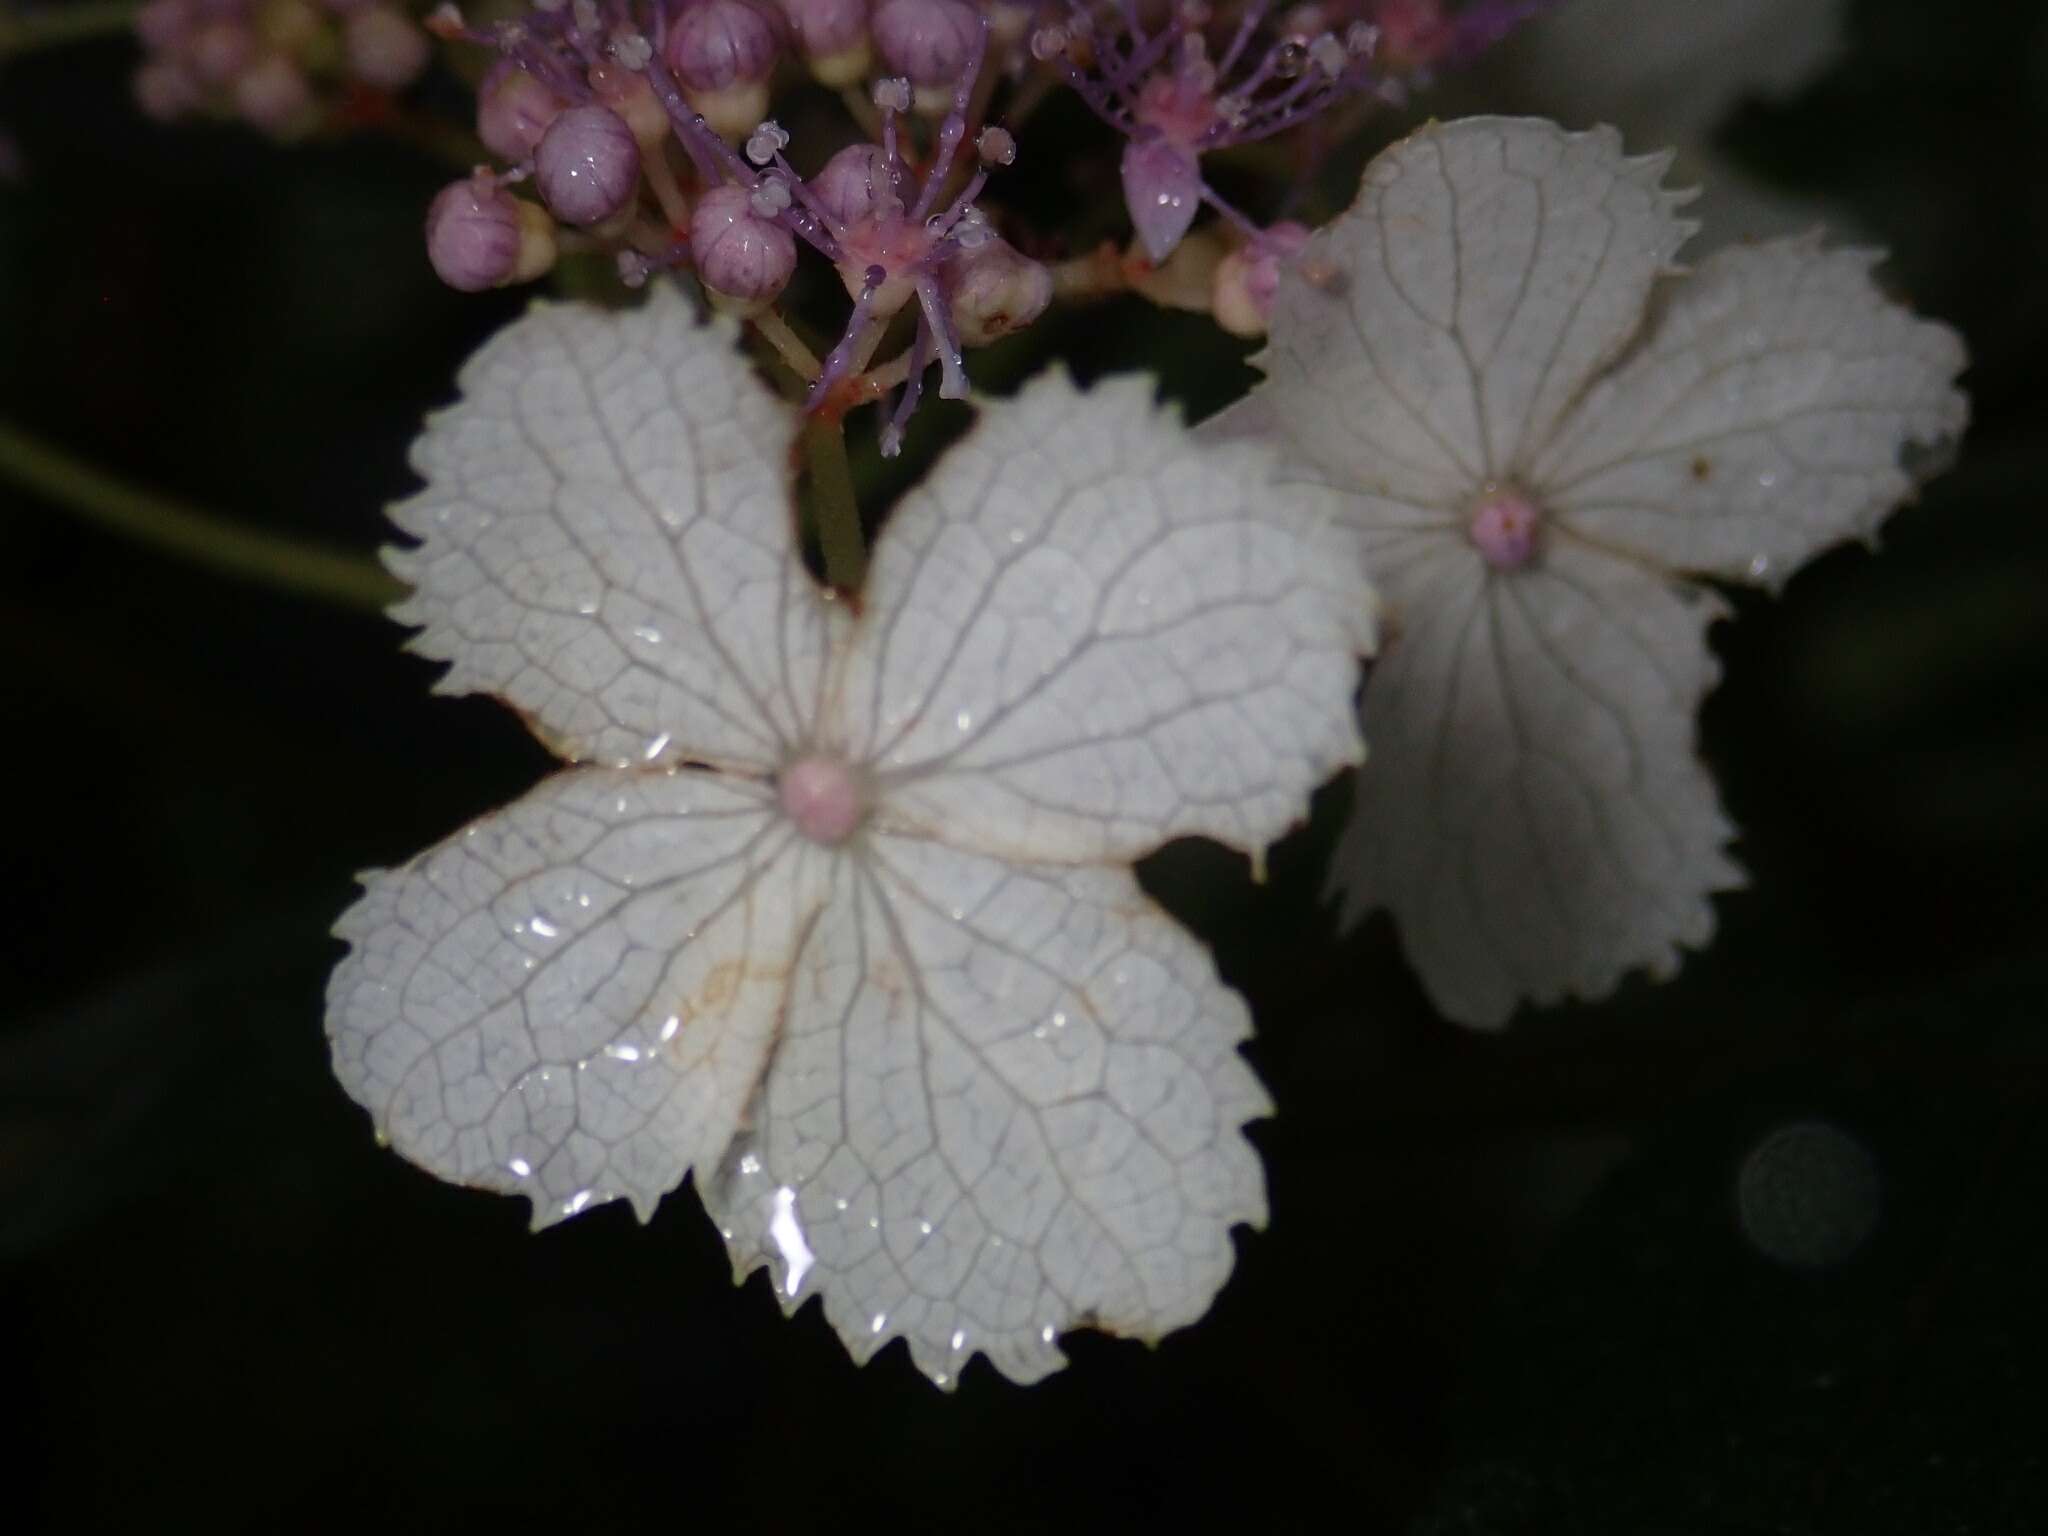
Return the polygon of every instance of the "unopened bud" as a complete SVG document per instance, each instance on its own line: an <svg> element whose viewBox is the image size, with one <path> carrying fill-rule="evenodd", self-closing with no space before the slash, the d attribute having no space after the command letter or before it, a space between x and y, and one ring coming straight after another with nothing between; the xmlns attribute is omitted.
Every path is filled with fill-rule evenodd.
<svg viewBox="0 0 2048 1536"><path fill-rule="evenodd" d="M896 201L888 170L887 156L872 143L858 142L840 149L806 185L813 200L842 225L852 226L878 216L886 206Z"/></svg>
<svg viewBox="0 0 2048 1536"><path fill-rule="evenodd" d="M964 0L878 0L871 27L876 48L886 67L908 79L920 110L943 110L950 102L981 37L982 23L977 11Z"/></svg>
<svg viewBox="0 0 2048 1536"><path fill-rule="evenodd" d="M831 88L844 88L866 76L872 56L869 31L870 0L781 0L782 10L814 78Z"/></svg>
<svg viewBox="0 0 2048 1536"><path fill-rule="evenodd" d="M367 85L393 92L413 83L430 59L431 45L425 33L403 13L381 4L348 15L344 32L344 47L350 71Z"/></svg>
<svg viewBox="0 0 2048 1536"><path fill-rule="evenodd" d="M441 279L458 290L472 292L538 277L554 263L555 251L552 223L538 206L517 200L486 174L477 175L446 186L430 206L426 223L427 256Z"/></svg>
<svg viewBox="0 0 2048 1536"><path fill-rule="evenodd" d="M709 189L699 198L691 214L690 237L698 277L707 289L746 313L760 308L779 295L795 268L794 238L779 222L762 216L755 208L752 189L725 184Z"/></svg>
<svg viewBox="0 0 2048 1536"><path fill-rule="evenodd" d="M638 189L641 163L639 148L632 131L617 113L594 103L568 108L556 117L541 138L535 154L535 180L543 201L562 221L582 228L599 224L629 207Z"/></svg>
<svg viewBox="0 0 2048 1536"><path fill-rule="evenodd" d="M666 59L678 78L689 101L717 133L731 140L744 136L766 114L768 82L781 49L783 25L779 15L746 0L701 0L683 10L672 24L665 45Z"/></svg>
<svg viewBox="0 0 2048 1536"><path fill-rule="evenodd" d="M510 59L498 61L486 74L478 90L477 134L492 153L507 161L517 163L530 159L547 127L566 105L547 85Z"/></svg>
<svg viewBox="0 0 2048 1536"><path fill-rule="evenodd" d="M1300 256L1311 234L1307 227L1294 221L1283 221L1262 232L1259 236L1230 253L1217 265L1212 282L1212 315L1225 331L1243 337L1259 337L1267 331L1282 272Z"/></svg>
<svg viewBox="0 0 2048 1536"><path fill-rule="evenodd" d="M1023 256L999 237L991 236L970 249L957 251L943 264L942 277L955 327L964 345L983 345L1031 323L1043 313L1052 299L1053 278L1046 266Z"/></svg>

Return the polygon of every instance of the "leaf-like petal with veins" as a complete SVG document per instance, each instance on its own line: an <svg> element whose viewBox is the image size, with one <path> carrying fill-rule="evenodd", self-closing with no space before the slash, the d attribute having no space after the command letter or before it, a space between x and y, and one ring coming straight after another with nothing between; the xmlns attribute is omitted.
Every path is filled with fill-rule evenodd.
<svg viewBox="0 0 2048 1536"><path fill-rule="evenodd" d="M1718 674L1702 634L1721 606L1709 593L1658 579L1560 539L1540 567L1504 576L1473 560L1419 559L1385 577L1405 616L1398 639L1376 665L1362 711L1376 753L1358 781L1353 817L1336 857L1348 921L1384 904L1399 922L1410 955L1445 1015L1474 1026L1503 1024L1518 1001L1603 996L1633 967L1672 974L1680 945L1703 945L1714 928L1709 893L1742 883L1721 849L1731 832L1694 746L1694 712Z"/></svg>
<svg viewBox="0 0 2048 1536"><path fill-rule="evenodd" d="M531 1197L537 1226L613 1198L628 1198L644 1219L693 1166L715 1168L765 1067L797 948L823 897L825 855L799 842L760 787L686 770L631 773L589 769L560 774L400 869L367 876L365 895L336 928L355 947L330 982L329 1017L337 1075L400 1153L446 1179Z"/></svg>
<svg viewBox="0 0 2048 1536"><path fill-rule="evenodd" d="M422 543L392 561L418 588L397 614L424 627L418 647L451 663L444 687L501 692L563 753L613 764L568 771L396 872L374 874L337 931L353 945L329 987L336 1072L401 1153L446 1178L532 1197L539 1222L623 1196L643 1215L691 1171L730 1234L741 1273L775 1256L785 1301L816 1295L858 1358L899 1335L928 1374L948 1385L974 1352L1027 1381L1059 1365L1058 1332L1090 1324L1150 1339L1198 1317L1230 1272L1233 1225L1264 1220L1261 1170L1241 1126L1270 1107L1240 1056L1246 1014L1199 946L1150 906L1123 862L1181 833L1208 832L1255 852L1303 814L1317 781L1363 754L1349 703L1373 624L1355 535L1331 522L1272 514L1265 449L1203 449L1134 382L1082 393L1062 377L985 408L985 421L889 525L858 620L804 575L782 483L793 418L736 357L729 325L698 326L666 296L636 315L543 307L502 334L463 375L469 398L435 420L416 455L429 486L395 515Z"/></svg>
<svg viewBox="0 0 2048 1536"><path fill-rule="evenodd" d="M921 841L877 834L864 862L842 865L833 899L800 961L789 1031L764 1087L757 1135L745 1139L706 1199L730 1234L741 1271L774 1260L778 1290L792 1310L815 1291L857 1358L902 1335L923 1370L945 1385L977 1349L1018 1380L1033 1380L1061 1364L1056 1335L1080 1324L1152 1340L1197 1318L1231 1270L1233 1223L1264 1224L1265 1204L1257 1158L1237 1128L1271 1109L1235 1047L1249 1031L1244 1005L1219 984L1207 954L1153 907L1126 870L1021 867ZM793 1256L787 1211L806 1240Z"/></svg>
<svg viewBox="0 0 2048 1536"><path fill-rule="evenodd" d="M1869 279L1870 257L1798 239L1727 251L1681 279L1668 266L1687 228L1658 182L1664 159L1627 159L1611 130L1572 135L1547 122L1477 118L1422 130L1375 161L1357 206L1319 235L1276 301L1264 384L1208 431L1222 439L1275 430L1296 448L1280 472L1311 510L1335 493L1361 534L1392 632L1364 699L1373 751L1334 873L1349 920L1385 905L1439 1008L1462 1023L1501 1024L1519 1001L1602 996L1633 968L1664 976L1713 930L1711 895L1741 881L1723 849L1730 831L1693 749L1694 713L1715 675L1703 634L1718 605L1687 573L1779 580L1818 548L1871 531L1913 488L1901 451L1955 435L1967 412L1951 382L1964 357L1956 336L1883 300ZM1505 542L1480 515L1508 498L1536 531L1528 543Z"/></svg>
<svg viewBox="0 0 2048 1536"><path fill-rule="evenodd" d="M1915 489L1898 456L1902 442L1932 443L1961 433L1968 410L1952 383L1965 358L1955 331L1919 319L1883 298L1870 278L1873 253L1825 250L1810 236L1717 252L1669 297L1641 346L1589 392L1529 471L1555 513L1574 532L1671 569L1776 584L1817 551L1848 538L1871 538L1884 517Z"/></svg>
<svg viewBox="0 0 2048 1536"><path fill-rule="evenodd" d="M1542 440L1588 378L1622 349L1639 325L1651 287L1691 228L1672 211L1680 200L1658 186L1663 157L1627 158L1612 131L1570 135L1550 124L1473 119L1416 134L1373 161L1354 209L1312 239L1298 267L1315 281L1284 281L1275 302L1268 349L1253 360L1269 374L1259 393L1302 454L1301 473L1347 491L1384 500L1375 515L1396 520L1460 507L1478 485L1507 475L1524 443Z"/></svg>
<svg viewBox="0 0 2048 1536"><path fill-rule="evenodd" d="M591 307L541 305L490 341L461 372L462 402L433 418L412 453L427 488L392 509L393 520L422 544L386 554L392 570L416 589L392 616L423 627L411 646L448 666L441 691L493 693L520 711L554 750L573 761L668 764L688 760L765 771L809 732L832 618L796 558L787 498L795 421L734 348L731 321L700 328L683 299L665 287L626 325Z"/></svg>
<svg viewBox="0 0 2048 1536"><path fill-rule="evenodd" d="M1302 815L1309 791L1362 753L1355 722L1341 706L1374 639L1351 531L1315 525L1270 498L1265 451L1233 446L1199 451L1173 412L1154 406L1149 379L1108 380L1085 393L1053 374L994 409L894 514L870 575L868 605L839 693L851 751L891 782L890 816L993 855L1070 860L1134 859L1175 835L1203 834L1258 853Z"/></svg>

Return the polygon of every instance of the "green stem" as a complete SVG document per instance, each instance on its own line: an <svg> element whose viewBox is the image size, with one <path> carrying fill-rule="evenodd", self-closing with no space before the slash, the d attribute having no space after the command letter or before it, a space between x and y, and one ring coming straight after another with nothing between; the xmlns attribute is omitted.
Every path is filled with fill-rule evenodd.
<svg viewBox="0 0 2048 1536"><path fill-rule="evenodd" d="M0 422L0 478L12 480L101 526L223 574L359 610L380 610L403 593L400 584L370 558L311 546L222 521L176 501L130 485Z"/></svg>
<svg viewBox="0 0 2048 1536"><path fill-rule="evenodd" d="M812 490L814 511L827 583L838 590L852 595L860 590L867 557L842 423L814 417L804 424L803 437Z"/></svg>
<svg viewBox="0 0 2048 1536"><path fill-rule="evenodd" d="M136 0L86 0L85 4L47 5L25 12L0 6L0 60L66 44L129 31L140 7Z"/></svg>

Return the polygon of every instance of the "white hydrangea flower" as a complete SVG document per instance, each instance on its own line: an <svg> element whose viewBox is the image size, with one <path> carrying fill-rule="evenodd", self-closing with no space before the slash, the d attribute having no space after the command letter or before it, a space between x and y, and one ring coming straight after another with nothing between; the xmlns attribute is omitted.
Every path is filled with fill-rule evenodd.
<svg viewBox="0 0 2048 1536"><path fill-rule="evenodd" d="M386 556L416 591L396 609L451 690L503 697L573 766L399 870L375 873L336 931L353 945L329 987L329 1026L338 1076L400 1153L445 1179L531 1198L537 1226L622 1197L643 1217L689 1174L729 1239L740 1275L771 1260L788 1309L815 1295L857 1359L902 1336L920 1368L945 1385L976 1350L1021 1381L1058 1367L1057 1334L1082 1323L1150 1339L1200 1316L1232 1267L1232 1225L1264 1221L1262 1172L1239 1127L1270 1107L1237 1049L1249 1022L1204 950L1145 898L1127 862L1183 833L1259 850L1302 815L1312 786L1363 755L1349 703L1373 629L1355 536L1266 507L1264 451L1202 449L1137 379L1080 391L1061 375L997 404L893 515L858 609L815 585L798 558L787 492L796 421L737 354L729 322L702 326L666 292L633 315L543 306L502 332L463 371L463 401L431 421L414 454L428 487L392 514L419 547Z"/></svg>
<svg viewBox="0 0 2048 1536"><path fill-rule="evenodd" d="M1425 129L1375 160L1355 208L1318 235L1276 302L1261 386L1210 435L1281 434L1295 447L1285 477L1334 491L1367 538L1369 568L1389 612L1389 641L1365 691L1365 724L1375 747L1334 872L1349 921L1385 905L1440 1010L1470 1025L1500 1025L1520 1001L1603 996L1636 967L1664 977L1714 926L1710 895L1742 880L1723 850L1731 832L1694 747L1694 714L1717 675L1704 632L1725 608L1699 578L1779 583L1818 549L1873 531L1914 488L1901 448L1953 437L1965 423L1959 338L1885 300L1869 277L1876 256L1802 238L1724 250L1682 277L1671 261L1690 231L1662 183L1665 157L1627 158L1611 130L1572 134L1544 121L1478 118Z"/></svg>

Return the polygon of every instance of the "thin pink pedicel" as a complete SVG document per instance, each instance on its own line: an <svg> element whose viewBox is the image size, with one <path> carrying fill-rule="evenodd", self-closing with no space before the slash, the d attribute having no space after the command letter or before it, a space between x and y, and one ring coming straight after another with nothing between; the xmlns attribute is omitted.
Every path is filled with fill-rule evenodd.
<svg viewBox="0 0 2048 1536"><path fill-rule="evenodd" d="M1525 566L1535 553L1540 533L1541 513L1535 503L1517 490L1503 489L1488 493L1475 506L1468 524L1469 536L1487 562L1496 569L1511 570Z"/></svg>
<svg viewBox="0 0 2048 1536"><path fill-rule="evenodd" d="M823 756L810 756L794 762L779 775L778 788L781 807L807 839L828 847L842 842L857 828L867 812L866 798L852 768L840 760Z"/></svg>

